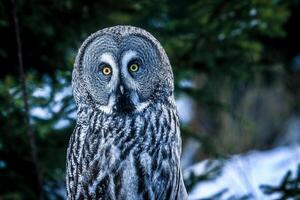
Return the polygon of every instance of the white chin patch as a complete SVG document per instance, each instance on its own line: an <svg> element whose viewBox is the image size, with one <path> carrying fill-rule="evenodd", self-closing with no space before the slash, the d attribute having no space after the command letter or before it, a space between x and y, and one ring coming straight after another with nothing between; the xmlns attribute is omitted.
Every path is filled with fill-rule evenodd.
<svg viewBox="0 0 300 200"><path fill-rule="evenodd" d="M137 105L134 112L141 112L142 111L150 105L150 102L148 101L144 102L143 102Z"/></svg>
<svg viewBox="0 0 300 200"><path fill-rule="evenodd" d="M107 114L112 114L114 110L115 105L114 103L112 104L108 103L110 104L103 106L99 106L98 109ZM150 102L148 101L140 103L137 105L133 107L135 107L133 111L133 113L138 113L142 111L147 108L150 104Z"/></svg>
<svg viewBox="0 0 300 200"><path fill-rule="evenodd" d="M113 109L112 108L111 106L101 106L97 107L100 108L98 109L105 113L108 114L112 114Z"/></svg>
<svg viewBox="0 0 300 200"><path fill-rule="evenodd" d="M103 105L98 107L98 109L107 114L112 114L114 105L115 105L116 99L115 95L111 95L109 99L109 101L108 105Z"/></svg>

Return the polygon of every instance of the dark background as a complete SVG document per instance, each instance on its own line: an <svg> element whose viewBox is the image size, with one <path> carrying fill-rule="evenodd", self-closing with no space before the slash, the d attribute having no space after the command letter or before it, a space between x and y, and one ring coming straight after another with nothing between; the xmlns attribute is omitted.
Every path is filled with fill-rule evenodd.
<svg viewBox="0 0 300 200"><path fill-rule="evenodd" d="M70 80L75 56L80 45L88 35L102 28L119 24L128 24L146 29L161 41L170 59L175 75L176 99L190 99L182 102L193 111L178 109L189 116L187 120L182 118L183 156L189 154L186 149L194 141L201 144L183 164L187 167L205 159L225 159L234 154L241 154L254 149L267 150L300 142L300 129L291 136L285 132L289 118L300 116L300 23L300 2L296 0L292 1L268 0L262 1L190 0L186 1L174 0L135 1L131 0L119 1L115 0L93 1L67 0L18 0L14 3L9 0L0 0L0 165L0 199L64 199L64 180L66 149L69 137L73 129L76 109L71 95ZM18 55L21 52L25 74L28 97L24 102ZM203 181L204 177L186 177L188 189L192 188L196 182ZM17 48L16 27L19 31L21 50ZM25 101L28 105L30 127L26 120ZM283 191L286 195L294 195L300 192L299 188L293 192ZM18 24L14 24L14 9L19 20Z"/></svg>

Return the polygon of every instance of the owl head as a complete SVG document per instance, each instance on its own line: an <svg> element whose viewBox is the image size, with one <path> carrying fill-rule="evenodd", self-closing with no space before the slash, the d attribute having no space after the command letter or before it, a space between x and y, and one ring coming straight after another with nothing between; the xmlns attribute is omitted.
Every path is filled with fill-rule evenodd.
<svg viewBox="0 0 300 200"><path fill-rule="evenodd" d="M158 102L165 102L173 98L173 75L169 60L164 50L161 45L151 34L144 30L136 27L128 26L117 26L103 29L93 34L86 39L80 48L75 62L72 81L75 100L78 106L92 106L106 113L123 113L140 112L150 106Z"/></svg>

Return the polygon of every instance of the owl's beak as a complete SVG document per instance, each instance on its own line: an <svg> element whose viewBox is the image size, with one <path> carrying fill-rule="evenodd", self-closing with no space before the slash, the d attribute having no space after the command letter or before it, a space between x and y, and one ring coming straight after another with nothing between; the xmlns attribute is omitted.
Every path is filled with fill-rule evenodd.
<svg viewBox="0 0 300 200"><path fill-rule="evenodd" d="M124 95L124 87L125 86L121 85L119 87L121 95Z"/></svg>
<svg viewBox="0 0 300 200"><path fill-rule="evenodd" d="M130 112L134 110L134 105L130 97L130 92L123 86L125 85L120 84L119 87L119 89L117 93L117 100L116 107L117 111L122 112Z"/></svg>

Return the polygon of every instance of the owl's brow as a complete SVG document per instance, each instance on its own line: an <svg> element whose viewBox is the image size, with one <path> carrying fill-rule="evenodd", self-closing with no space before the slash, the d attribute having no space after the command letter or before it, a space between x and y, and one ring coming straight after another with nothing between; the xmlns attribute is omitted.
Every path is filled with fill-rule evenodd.
<svg viewBox="0 0 300 200"><path fill-rule="evenodd" d="M116 64L115 60L112 54L107 52L102 54L101 53L100 60L99 58L100 62L101 62L109 64L113 69L113 70L115 70L114 68L118 67L116 65Z"/></svg>
<svg viewBox="0 0 300 200"><path fill-rule="evenodd" d="M123 67L127 66L129 62L133 59L137 57L137 52L133 51L134 50L130 50L128 51L123 55L122 60L122 67Z"/></svg>

